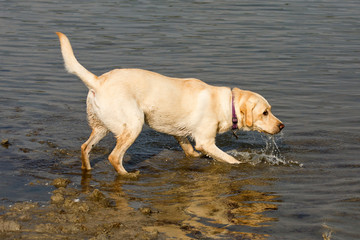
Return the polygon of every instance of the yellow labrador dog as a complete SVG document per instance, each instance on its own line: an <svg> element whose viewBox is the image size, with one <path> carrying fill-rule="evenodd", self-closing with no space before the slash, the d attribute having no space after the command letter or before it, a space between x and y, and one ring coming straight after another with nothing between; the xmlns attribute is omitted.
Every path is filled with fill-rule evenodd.
<svg viewBox="0 0 360 240"><path fill-rule="evenodd" d="M236 164L241 162L219 149L215 144L216 133L222 133L231 129L254 130L271 134L277 134L284 128L284 124L271 113L271 106L263 97L256 93L235 88L211 86L197 79L189 78L182 79L168 77L149 71L138 69L116 69L99 76L94 75L82 66L75 57L69 40L64 34L56 32L60 40L61 50L67 71L78 76L89 89L87 100L87 113L92 132L89 138L81 147L83 169L90 170L89 153L94 145L96 144L110 131L115 135L117 142L115 147L109 156L109 160L119 175L127 173L122 163L125 152L133 143L141 131L144 123L157 131L172 135L177 140L187 156L199 158L200 154L193 149L188 137L194 140L196 150L219 161Z"/></svg>

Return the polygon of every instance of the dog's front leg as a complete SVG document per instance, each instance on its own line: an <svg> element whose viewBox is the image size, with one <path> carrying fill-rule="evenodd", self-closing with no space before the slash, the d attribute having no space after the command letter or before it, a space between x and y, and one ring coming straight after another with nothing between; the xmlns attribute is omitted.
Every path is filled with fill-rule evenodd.
<svg viewBox="0 0 360 240"><path fill-rule="evenodd" d="M195 151L194 151L193 147L189 141L186 137L182 137L174 136L175 138L178 142L182 148L185 153L186 156L189 157L200 157L201 155L201 154Z"/></svg>
<svg viewBox="0 0 360 240"><path fill-rule="evenodd" d="M209 156L216 160L223 162L226 162L232 164L240 164L241 162L237 160L233 157L219 149L215 144L215 138L214 140L210 140L203 142L201 141L197 142L195 147L196 149L204 154Z"/></svg>

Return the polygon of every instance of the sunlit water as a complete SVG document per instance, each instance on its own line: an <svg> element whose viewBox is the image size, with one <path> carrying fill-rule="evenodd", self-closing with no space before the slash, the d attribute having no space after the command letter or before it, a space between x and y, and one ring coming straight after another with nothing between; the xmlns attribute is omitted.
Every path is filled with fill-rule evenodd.
<svg viewBox="0 0 360 240"><path fill-rule="evenodd" d="M83 190L98 188L113 198L123 196L125 204L135 209L150 207L158 212L152 217L159 231L167 232L169 237L181 233L188 238L259 239L321 239L324 232L332 230L332 239L359 239L360 193L359 161L360 99L360 54L359 50L360 8L358 1L295 1L103 1L99 2L79 1L2 1L0 9L0 139L9 139L9 145L0 145L0 187L2 204L8 205L18 201L38 201L46 205L53 187L49 184L54 178L63 177L71 179L71 187ZM91 153L92 174L81 174L80 146L91 134L86 122L85 103L87 90L81 81L64 70L55 31L63 31L71 39L78 60L92 72L99 75L114 68L126 67L143 68L176 77L196 77L210 84L231 87L235 86L260 93L271 103L273 113L287 125L280 136L271 137L249 132L238 132L239 140L230 132L218 136L216 145L245 163L235 166L217 162L208 158L187 159L173 138L145 128L125 157L125 167L130 171L140 170L140 177L134 180L118 177L106 159L114 146L114 139L110 134ZM196 229L196 235L188 229Z"/></svg>
<svg viewBox="0 0 360 240"><path fill-rule="evenodd" d="M278 165L298 165L299 167L303 167L303 165L297 161L293 160L288 160L282 155L280 150L276 142L278 136L270 135L263 135L262 138L264 141L264 147L256 150L252 149L248 149L247 151L231 150L227 152L243 163L247 163L254 166L263 163L263 164ZM281 133L280 138L284 137Z"/></svg>

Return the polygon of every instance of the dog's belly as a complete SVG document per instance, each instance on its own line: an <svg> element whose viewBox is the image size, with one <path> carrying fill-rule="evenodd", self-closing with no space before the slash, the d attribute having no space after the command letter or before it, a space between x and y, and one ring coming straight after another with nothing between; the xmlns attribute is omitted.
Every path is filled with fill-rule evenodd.
<svg viewBox="0 0 360 240"><path fill-rule="evenodd" d="M145 123L153 129L159 132L165 133L174 136L187 136L191 135L191 130L188 123L186 118L182 117L173 117L173 113L163 113L157 111L153 111L150 113L145 113Z"/></svg>

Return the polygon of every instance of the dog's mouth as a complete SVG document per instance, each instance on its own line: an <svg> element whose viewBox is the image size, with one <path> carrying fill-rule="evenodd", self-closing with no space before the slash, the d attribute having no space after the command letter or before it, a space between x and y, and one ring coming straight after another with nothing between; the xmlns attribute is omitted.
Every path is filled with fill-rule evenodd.
<svg viewBox="0 0 360 240"><path fill-rule="evenodd" d="M258 132L268 134L273 135L276 133L271 133L267 131L260 129L255 130L258 131Z"/></svg>
<svg viewBox="0 0 360 240"><path fill-rule="evenodd" d="M262 133L273 135L275 135L281 132L281 129L280 129L276 131L272 131L274 132L267 131L263 129L256 127L255 126L254 130L259 132Z"/></svg>
<svg viewBox="0 0 360 240"><path fill-rule="evenodd" d="M262 127L254 125L253 126L251 130L260 132L261 133L269 134L271 135L275 135L281 132L285 127L285 125L281 122L279 122L279 123L271 128L269 128L263 129Z"/></svg>

